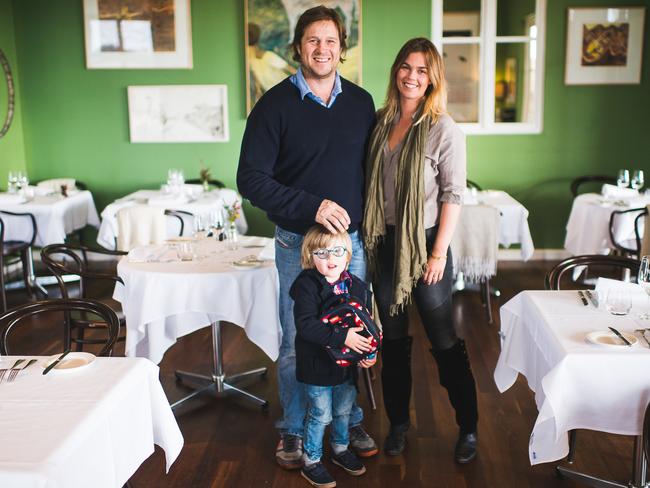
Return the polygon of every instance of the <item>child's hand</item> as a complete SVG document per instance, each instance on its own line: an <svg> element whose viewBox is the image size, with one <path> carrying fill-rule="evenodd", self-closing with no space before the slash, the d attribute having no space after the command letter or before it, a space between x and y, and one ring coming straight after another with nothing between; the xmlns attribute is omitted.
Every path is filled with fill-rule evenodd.
<svg viewBox="0 0 650 488"><path fill-rule="evenodd" d="M358 362L359 366L363 368L369 368L375 365L376 361L377 361L377 357L376 356L371 359L365 359Z"/></svg>
<svg viewBox="0 0 650 488"><path fill-rule="evenodd" d="M348 347L354 351L358 353L363 353L372 350L371 341L372 340L357 333L365 328L361 327L356 327L354 328L350 328L347 333L346 339L344 344Z"/></svg>

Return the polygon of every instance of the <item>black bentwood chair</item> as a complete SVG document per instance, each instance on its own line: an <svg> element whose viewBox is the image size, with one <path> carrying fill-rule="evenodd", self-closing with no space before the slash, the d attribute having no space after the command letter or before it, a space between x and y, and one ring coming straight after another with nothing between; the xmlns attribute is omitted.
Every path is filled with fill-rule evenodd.
<svg viewBox="0 0 650 488"><path fill-rule="evenodd" d="M602 184L611 184L616 185L617 181L615 177L603 175L586 175L574 179L571 183L570 188L571 192L574 197L578 196L580 187L586 184L591 184L591 186L595 186L599 184L602 186Z"/></svg>
<svg viewBox="0 0 650 488"><path fill-rule="evenodd" d="M50 324L54 321L53 316L56 312L63 312L63 338L64 348L68 351L70 342L70 331L65 316L72 313L84 314L88 316L95 316L100 321L106 324L106 336L101 343L102 347L96 355L103 356L111 356L119 331L119 319L113 310L103 303L93 300L71 299L55 299L35 302L19 306L0 316L0 354L7 355L11 354L9 346L9 337L16 329L35 325L37 321L29 320L38 315L47 314L46 318L41 316L41 321Z"/></svg>
<svg viewBox="0 0 650 488"><path fill-rule="evenodd" d="M119 303L112 299L112 293L115 283L122 283L122 279L117 274L97 271L91 268L89 257L98 256L116 258L127 254L125 252L100 249L92 249L81 245L65 244L53 244L45 247L41 250L41 259L56 279L62 299L70 299L71 291L65 277L70 276L79 276L79 298L97 300L110 308L117 314L119 326L125 327L125 318ZM68 325L71 332L65 345L69 349L74 342L77 351L82 351L84 345L101 344L102 340L95 337L86 337L86 332L99 328L106 328L108 324L82 313L67 314ZM108 293L97 295L92 295L90 290L94 290L99 282L110 283ZM126 340L123 336L118 338L119 342Z"/></svg>
<svg viewBox="0 0 650 488"><path fill-rule="evenodd" d="M639 254L642 247L642 237L641 232L642 223L647 220L648 210L646 207L642 207L623 210L616 210L611 213L609 225L609 231L610 239L615 249L621 252L624 256L640 258ZM633 248L627 247L616 240L614 230L618 219L628 215L628 214L635 215L634 220L635 242L635 247Z"/></svg>
<svg viewBox="0 0 650 488"><path fill-rule="evenodd" d="M3 258L3 264L6 266L14 263L21 262L24 285L29 294L33 295L36 290L41 292L46 298L47 294L44 288L36 283L34 269L32 251L37 235L37 226L35 216L30 213L20 213L0 210L0 217L3 217L3 225L4 229L0 252L1 251ZM4 240L4 233L11 224L11 222L26 221L31 228L28 239L24 241L12 240Z"/></svg>

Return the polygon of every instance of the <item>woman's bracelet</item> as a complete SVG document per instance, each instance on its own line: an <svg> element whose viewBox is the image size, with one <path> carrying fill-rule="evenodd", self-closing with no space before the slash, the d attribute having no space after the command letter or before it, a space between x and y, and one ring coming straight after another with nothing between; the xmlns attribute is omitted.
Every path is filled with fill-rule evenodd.
<svg viewBox="0 0 650 488"><path fill-rule="evenodd" d="M447 255L436 255L432 254L430 257L435 260L445 260L447 259Z"/></svg>

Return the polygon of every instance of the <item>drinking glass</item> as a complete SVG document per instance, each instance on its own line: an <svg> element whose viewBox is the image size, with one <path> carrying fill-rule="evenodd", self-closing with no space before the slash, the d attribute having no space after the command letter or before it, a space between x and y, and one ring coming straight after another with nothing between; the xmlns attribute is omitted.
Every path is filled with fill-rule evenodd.
<svg viewBox="0 0 650 488"><path fill-rule="evenodd" d="M18 191L22 190L22 189L27 187L29 183L28 177L27 177L26 173L22 172L23 171L18 171L17 174L17 187Z"/></svg>
<svg viewBox="0 0 650 488"><path fill-rule="evenodd" d="M224 229L224 220L223 213L221 209L214 211L210 213L210 226L213 236L218 240Z"/></svg>
<svg viewBox="0 0 650 488"><path fill-rule="evenodd" d="M8 193L16 193L18 188L18 172L14 171L9 171L8 176L8 185L7 189Z"/></svg>
<svg viewBox="0 0 650 488"><path fill-rule="evenodd" d="M648 311L639 314L639 318L644 319L650 319L650 255L642 256L637 282L641 286L648 296Z"/></svg>
<svg viewBox="0 0 650 488"><path fill-rule="evenodd" d="M201 214L196 214L194 217L194 239L204 239L207 235L209 223L207 217Z"/></svg>
<svg viewBox="0 0 650 488"><path fill-rule="evenodd" d="M641 189L644 185L644 174L643 170L635 170L633 173L632 178L630 182L630 187L636 190L637 190Z"/></svg>
<svg viewBox="0 0 650 488"><path fill-rule="evenodd" d="M239 240L238 231L233 221L227 228L225 234L228 250L237 250L239 247Z"/></svg>
<svg viewBox="0 0 650 488"><path fill-rule="evenodd" d="M195 250L194 243L190 241L181 241L178 246L177 250L178 256L181 261L192 261L195 254Z"/></svg>
<svg viewBox="0 0 650 488"><path fill-rule="evenodd" d="M606 292L605 302L606 310L615 315L624 315L628 314L632 306L631 297L629 293L622 290L611 289Z"/></svg>
<svg viewBox="0 0 650 488"><path fill-rule="evenodd" d="M617 186L620 188L625 188L629 186L630 181L630 177L629 170L625 169L621 169L618 173L617 180Z"/></svg>

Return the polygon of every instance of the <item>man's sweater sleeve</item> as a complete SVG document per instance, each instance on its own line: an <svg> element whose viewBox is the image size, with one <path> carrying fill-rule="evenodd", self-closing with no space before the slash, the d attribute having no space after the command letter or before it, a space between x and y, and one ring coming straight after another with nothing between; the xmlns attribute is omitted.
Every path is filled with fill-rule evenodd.
<svg viewBox="0 0 650 488"><path fill-rule="evenodd" d="M274 167L279 156L281 133L280 107L272 110L261 99L253 109L247 121L245 132L243 137L237 174L237 184L239 192L255 206L271 214L287 219L309 221L314 220L322 198L316 196L304 191L284 185L274 179Z"/></svg>
<svg viewBox="0 0 650 488"><path fill-rule="evenodd" d="M294 316L296 329L296 333L304 340L312 343L337 349L343 347L347 334L347 329L321 322L320 317L320 294L318 288L318 283L311 279L307 278L303 275L298 278L291 288L290 294L294 301Z"/></svg>

